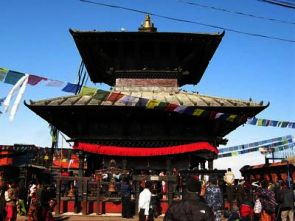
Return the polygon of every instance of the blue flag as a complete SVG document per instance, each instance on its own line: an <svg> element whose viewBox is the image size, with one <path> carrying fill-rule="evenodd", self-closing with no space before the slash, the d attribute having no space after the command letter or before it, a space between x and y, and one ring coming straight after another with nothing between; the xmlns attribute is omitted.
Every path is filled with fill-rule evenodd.
<svg viewBox="0 0 295 221"><path fill-rule="evenodd" d="M67 92L73 93L76 94L79 90L80 87L82 87L76 84L68 83L67 84L62 90L62 91Z"/></svg>

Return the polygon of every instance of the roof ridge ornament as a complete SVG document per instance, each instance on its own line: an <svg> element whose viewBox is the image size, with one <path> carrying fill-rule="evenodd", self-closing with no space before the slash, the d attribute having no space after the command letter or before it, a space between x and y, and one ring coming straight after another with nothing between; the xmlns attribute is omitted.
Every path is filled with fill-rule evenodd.
<svg viewBox="0 0 295 221"><path fill-rule="evenodd" d="M145 21L143 23L138 29L139 32L157 32L157 29L151 21L150 15L148 13L145 18Z"/></svg>

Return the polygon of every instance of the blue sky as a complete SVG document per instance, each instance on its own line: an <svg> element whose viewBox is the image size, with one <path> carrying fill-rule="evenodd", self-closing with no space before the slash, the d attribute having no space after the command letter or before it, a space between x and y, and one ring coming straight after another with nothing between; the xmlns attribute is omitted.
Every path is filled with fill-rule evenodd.
<svg viewBox="0 0 295 221"><path fill-rule="evenodd" d="M1 0L0 5L1 10L0 29L0 66L13 70L46 77L52 79L75 83L81 58L71 36L68 32L69 28L85 30L119 31L123 28L128 31L136 31L144 18L142 14L84 3L77 0L53 0L49 1L29 0ZM198 91L202 94L239 99L247 99L251 98L256 101L270 102L270 106L256 117L284 121L295 121L295 95L294 91L295 79L295 43L281 41L244 35L226 31L225 35L199 84L195 86L184 86L186 90ZM95 2L118 5L150 12L161 15L204 23L242 31L295 40L295 25L268 21L189 5L177 0L139 0L135 1L127 0L99 0ZM7 114L0 115L0 144L11 144L18 143L33 144L41 146L50 146L50 139L48 123L36 115L22 104L14 121L10 122ZM226 0L222 1L214 0L201 0L192 2L221 8L294 22L295 18L294 10L268 4L255 0ZM266 127L267 128L248 125L240 127L227 136L229 146L263 140L295 133L294 129ZM198 25L178 22L156 17L151 17L159 31L168 32L221 32L224 30ZM50 88L41 83L36 86L28 86L24 97L26 101L43 99L71 95L58 88ZM264 157L256 153L237 157L229 162L218 160L217 165L224 168L231 167L238 168L241 163L261 163ZM12 86L0 81L0 98L7 95ZM88 82L88 86L102 87L102 85Z"/></svg>

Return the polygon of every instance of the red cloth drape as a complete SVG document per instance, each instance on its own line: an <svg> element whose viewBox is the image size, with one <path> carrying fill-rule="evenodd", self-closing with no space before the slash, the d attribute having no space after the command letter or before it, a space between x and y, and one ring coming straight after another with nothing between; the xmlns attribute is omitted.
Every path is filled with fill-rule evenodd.
<svg viewBox="0 0 295 221"><path fill-rule="evenodd" d="M134 156L138 157L155 156L169 155L185 153L205 150L213 152L217 154L218 152L217 148L213 146L207 142L199 142L180 145L175 146L159 147L150 147L152 148L147 147L143 148L144 147L129 147L115 146L111 146L99 144L92 144L88 143L76 142L73 148L88 152L90 152L104 155L121 156L127 156L131 157Z"/></svg>

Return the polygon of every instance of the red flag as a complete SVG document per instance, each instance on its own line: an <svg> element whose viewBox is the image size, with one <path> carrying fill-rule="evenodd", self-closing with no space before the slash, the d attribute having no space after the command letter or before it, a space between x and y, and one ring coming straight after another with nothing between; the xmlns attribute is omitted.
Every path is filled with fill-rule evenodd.
<svg viewBox="0 0 295 221"><path fill-rule="evenodd" d="M42 77L34 75L29 75L28 84L32 85L36 85L37 84L41 81L43 80L47 80L47 78Z"/></svg>

